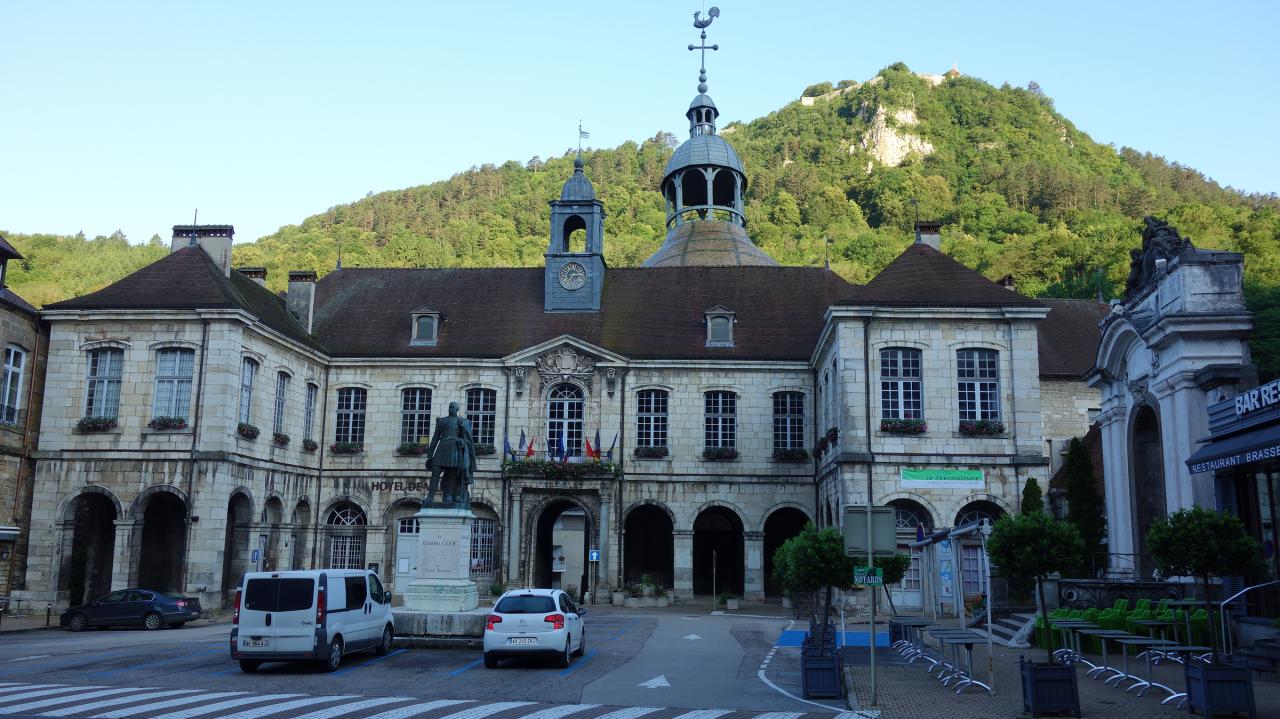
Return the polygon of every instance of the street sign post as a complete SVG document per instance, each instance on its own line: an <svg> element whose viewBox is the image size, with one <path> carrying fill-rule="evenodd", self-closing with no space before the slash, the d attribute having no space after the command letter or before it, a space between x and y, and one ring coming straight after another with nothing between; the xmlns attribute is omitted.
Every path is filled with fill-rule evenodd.
<svg viewBox="0 0 1280 719"><path fill-rule="evenodd" d="M878 567L870 569L868 567L859 565L854 568L853 582L858 585L877 587L883 586L883 569Z"/></svg>
<svg viewBox="0 0 1280 719"><path fill-rule="evenodd" d="M600 549L589 549L589 562L600 562Z"/></svg>

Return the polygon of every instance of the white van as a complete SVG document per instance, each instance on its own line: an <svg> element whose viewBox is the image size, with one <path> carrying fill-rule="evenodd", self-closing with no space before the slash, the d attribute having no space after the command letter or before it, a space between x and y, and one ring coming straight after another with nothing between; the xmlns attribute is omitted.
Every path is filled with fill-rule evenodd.
<svg viewBox="0 0 1280 719"><path fill-rule="evenodd" d="M264 661L318 661L324 670L331 672L337 669L344 654L373 648L379 656L390 651L393 633L390 592L385 590L376 574L368 570L328 570L247 572L236 594L230 645L232 658L239 660L242 672L255 672Z"/></svg>

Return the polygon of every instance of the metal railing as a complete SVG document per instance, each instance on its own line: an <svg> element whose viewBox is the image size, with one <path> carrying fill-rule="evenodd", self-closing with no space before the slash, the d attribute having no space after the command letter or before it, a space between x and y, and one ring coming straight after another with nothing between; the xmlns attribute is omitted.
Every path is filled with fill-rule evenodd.
<svg viewBox="0 0 1280 719"><path fill-rule="evenodd" d="M1271 581L1247 587L1220 602L1219 603L1219 616L1222 632L1224 653L1230 656L1233 652L1233 639L1230 630L1230 624L1227 620L1226 606L1235 601L1245 594L1259 588L1276 585L1280 585L1280 579Z"/></svg>

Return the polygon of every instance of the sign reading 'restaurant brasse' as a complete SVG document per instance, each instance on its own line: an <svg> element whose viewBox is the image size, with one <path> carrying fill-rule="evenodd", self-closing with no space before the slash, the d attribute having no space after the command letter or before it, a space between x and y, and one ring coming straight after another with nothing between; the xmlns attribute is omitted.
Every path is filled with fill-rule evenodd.
<svg viewBox="0 0 1280 719"><path fill-rule="evenodd" d="M900 470L901 486L905 488L928 489L980 489L986 486L983 470L927 469L908 469L904 468Z"/></svg>

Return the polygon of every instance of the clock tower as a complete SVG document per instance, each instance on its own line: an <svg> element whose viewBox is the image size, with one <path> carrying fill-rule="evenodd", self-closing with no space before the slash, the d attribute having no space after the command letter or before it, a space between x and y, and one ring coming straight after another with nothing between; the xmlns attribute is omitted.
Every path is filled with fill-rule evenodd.
<svg viewBox="0 0 1280 719"><path fill-rule="evenodd" d="M574 160L574 173L564 185L560 199L551 201L550 242L545 257L544 286L544 312L599 312L606 265L603 256L603 203L596 197L593 186L583 173L583 162L580 156Z"/></svg>

